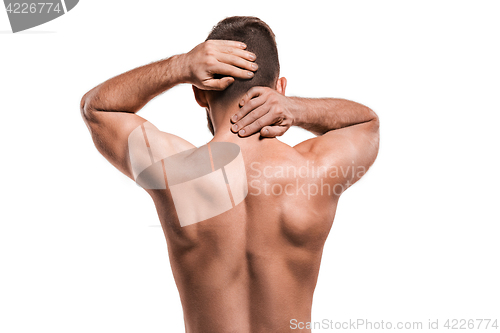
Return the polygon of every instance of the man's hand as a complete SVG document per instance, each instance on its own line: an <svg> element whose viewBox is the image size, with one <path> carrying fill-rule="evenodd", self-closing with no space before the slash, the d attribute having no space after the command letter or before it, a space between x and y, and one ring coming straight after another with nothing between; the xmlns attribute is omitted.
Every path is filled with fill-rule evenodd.
<svg viewBox="0 0 500 333"><path fill-rule="evenodd" d="M294 123L294 117L292 113L294 106L293 100L270 88L264 87L252 87L244 96L240 103L240 110L230 119L234 124L231 128L233 132L238 133L240 136L245 137L260 131L261 136L270 138L283 135Z"/></svg>
<svg viewBox="0 0 500 333"><path fill-rule="evenodd" d="M253 71L257 70L258 66L253 62L256 58L255 54L245 50L246 44L237 41L215 40L209 40L200 44L184 55L185 67L189 70L187 82L202 90L223 90L233 83L235 77L245 79L251 79L254 75ZM219 79L213 78L217 74L224 75L225 77Z"/></svg>

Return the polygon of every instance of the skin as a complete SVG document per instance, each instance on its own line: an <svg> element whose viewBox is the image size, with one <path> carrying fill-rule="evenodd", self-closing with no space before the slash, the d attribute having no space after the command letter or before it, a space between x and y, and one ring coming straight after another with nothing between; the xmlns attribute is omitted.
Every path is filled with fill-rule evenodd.
<svg viewBox="0 0 500 333"><path fill-rule="evenodd" d="M358 180L375 160L378 150L378 118L372 110L358 103L334 98L312 99L285 96L286 78L277 79L275 89L254 87L228 105L220 105L210 90L223 90L234 81L233 77L249 78L257 68L252 67L255 57L240 42L222 41L206 41L187 53L175 56L130 71L98 85L82 98L81 111L97 149L117 168L133 180L127 141L130 132L147 120L135 114L151 99L174 86L183 83L192 84L196 100L202 107L207 108L214 124L215 135L211 142L231 142L239 145L244 159L250 192L243 202L222 214L196 224L180 227L169 189L163 190L147 190L155 203L167 242L171 266L183 307L186 332L291 332L290 320L311 321L311 309L323 248L332 224L341 192ZM292 148L276 139L291 126L299 126L319 135ZM171 154L193 148L192 144L176 136L158 131L157 141ZM312 166L349 171L335 176L325 174L314 176ZM308 170L305 176L275 174L280 167ZM337 190L313 195L307 186L327 186ZM280 195L273 194L272 187L288 191ZM213 79L215 73L230 76L219 80ZM309 329L296 329L292 332L310 332Z"/></svg>

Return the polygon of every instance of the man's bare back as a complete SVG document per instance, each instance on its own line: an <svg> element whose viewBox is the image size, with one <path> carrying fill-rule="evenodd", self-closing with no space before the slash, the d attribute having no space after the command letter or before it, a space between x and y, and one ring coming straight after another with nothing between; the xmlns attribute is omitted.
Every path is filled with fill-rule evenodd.
<svg viewBox="0 0 500 333"><path fill-rule="evenodd" d="M155 203L167 242L171 266L181 299L187 332L290 332L290 319L310 322L313 295L318 275L323 247L334 219L339 196L365 173L376 157L378 149L378 119L371 109L350 101L334 99L306 99L285 97L286 79L278 78L275 88L253 87L243 97L240 103L221 105L210 89L223 89L232 83L227 78L213 79L214 70L206 67L211 57L222 59L224 54L237 54L247 62L231 59L226 61L232 68L219 69L221 74L248 79L253 57L240 43L227 41L204 42L190 52L139 68L109 80L87 93L82 100L82 113L99 151L117 168L131 178L138 181L138 173L134 169L138 157L155 161L151 148L154 144L163 170L158 169L157 177L164 178L165 186L145 188ZM200 157L219 142L233 143L239 147L244 165L246 195L228 209L209 218L184 224L178 203L192 200L188 192L173 195L173 178L167 170L169 157L182 155L180 173L187 173L201 162ZM160 131L135 114L151 99L179 83L192 83L198 103L209 110L215 130L215 137L207 146L197 148L181 138ZM275 139L292 125L303 127L320 136L291 147ZM153 133L145 145L133 145L130 137L146 132ZM210 195L211 183L204 182L201 197ZM189 202L188 209L197 210L196 206ZM187 68L196 68L189 73L182 72ZM231 187L224 174L231 198ZM211 178L215 190L219 185ZM207 203L216 202L207 197Z"/></svg>
<svg viewBox="0 0 500 333"><path fill-rule="evenodd" d="M185 313L187 332L273 332L288 331L291 318L310 320L313 293L318 273L323 245L332 224L338 197L326 194L312 196L306 190L312 179L281 176L277 178L272 173L280 172L280 167L287 167L290 174L299 169L305 174L304 168L308 167L307 158L292 148L274 139L267 139L256 145L239 142L245 163L249 185L249 192L245 200L234 208L210 219L184 227L179 226L170 192L162 190L151 190L168 243L171 264ZM298 178L302 190L297 191L296 182ZM280 193L286 190L290 195Z"/></svg>

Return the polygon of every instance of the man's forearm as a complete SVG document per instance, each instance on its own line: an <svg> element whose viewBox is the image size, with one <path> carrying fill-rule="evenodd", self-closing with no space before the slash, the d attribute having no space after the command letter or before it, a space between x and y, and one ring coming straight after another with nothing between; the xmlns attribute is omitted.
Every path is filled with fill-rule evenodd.
<svg viewBox="0 0 500 333"><path fill-rule="evenodd" d="M87 93L82 100L86 110L106 111L125 112L134 113L138 111L153 98L176 85L182 83L186 82L186 74L180 59L182 57L178 55L137 68L110 79L99 85Z"/></svg>
<svg viewBox="0 0 500 333"><path fill-rule="evenodd" d="M294 116L294 125L301 127L314 133L314 134L321 135L329 131L366 122L378 120L377 115L370 108L355 102L342 99L326 98L317 98L319 99L308 98L290 97L293 106L291 111Z"/></svg>

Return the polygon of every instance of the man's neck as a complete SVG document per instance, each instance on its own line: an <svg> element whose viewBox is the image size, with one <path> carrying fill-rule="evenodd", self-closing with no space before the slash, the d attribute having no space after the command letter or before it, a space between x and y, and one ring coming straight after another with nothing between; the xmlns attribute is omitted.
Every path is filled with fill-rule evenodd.
<svg viewBox="0 0 500 333"><path fill-rule="evenodd" d="M237 134L231 130L233 124L230 119L238 112L239 108L238 103L232 103L228 106L221 106L217 105L211 109L213 122L215 133L213 141L226 141L238 143L255 144L263 141L258 132L254 134L246 137L242 137Z"/></svg>

